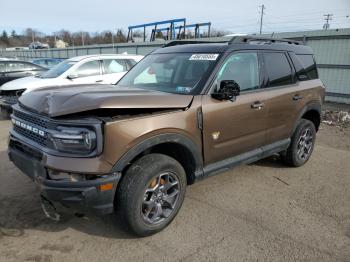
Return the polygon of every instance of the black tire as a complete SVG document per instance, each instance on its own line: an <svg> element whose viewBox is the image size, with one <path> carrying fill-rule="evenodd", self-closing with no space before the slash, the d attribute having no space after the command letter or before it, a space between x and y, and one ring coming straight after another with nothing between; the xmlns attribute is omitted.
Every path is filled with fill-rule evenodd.
<svg viewBox="0 0 350 262"><path fill-rule="evenodd" d="M148 236L156 233L167 227L177 214L182 205L185 195L187 183L186 174L180 163L174 159L168 156L160 154L150 154L144 156L132 164L121 181L119 186L116 198L116 203L117 213L123 222L126 224L130 231L139 236ZM162 215L157 219L156 215L158 214L159 205L164 206L161 211ZM163 200L159 194L167 195L167 201ZM169 186L173 187L165 191ZM169 202L173 202L171 208ZM158 184L153 185L154 181ZM150 190L154 192L146 192ZM152 202L152 205L147 204ZM166 180L171 182L164 182ZM160 192L155 192L157 190Z"/></svg>
<svg viewBox="0 0 350 262"><path fill-rule="evenodd" d="M284 163L289 166L294 167L299 167L305 164L309 159L313 151L315 143L316 137L316 129L314 123L306 119L301 119L299 122L297 127L291 139L291 143L286 151L282 152L281 156ZM308 132L306 137L310 137L305 139L305 132Z"/></svg>

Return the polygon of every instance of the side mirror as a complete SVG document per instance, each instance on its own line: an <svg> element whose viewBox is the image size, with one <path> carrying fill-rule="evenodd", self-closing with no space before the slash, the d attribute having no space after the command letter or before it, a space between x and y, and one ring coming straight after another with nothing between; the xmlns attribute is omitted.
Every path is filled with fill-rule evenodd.
<svg viewBox="0 0 350 262"><path fill-rule="evenodd" d="M220 82L220 86L219 90L211 95L214 99L223 100L228 100L235 101L236 98L239 94L240 96L240 87L237 82L236 82L233 80L224 80Z"/></svg>
<svg viewBox="0 0 350 262"><path fill-rule="evenodd" d="M67 79L72 80L78 78L78 75L76 73L71 73L73 74L69 74L67 77Z"/></svg>

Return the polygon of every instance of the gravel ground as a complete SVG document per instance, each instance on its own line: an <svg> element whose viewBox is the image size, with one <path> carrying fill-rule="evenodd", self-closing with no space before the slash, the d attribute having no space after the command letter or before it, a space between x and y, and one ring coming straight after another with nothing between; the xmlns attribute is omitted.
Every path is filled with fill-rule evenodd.
<svg viewBox="0 0 350 262"><path fill-rule="evenodd" d="M166 230L152 237L137 239L123 232L113 216L102 218L79 218L71 215L58 224L45 218L41 210L37 191L34 184L11 164L8 160L6 152L9 121L0 120L0 261L146 261L335 261L350 261L350 129L343 129L322 125L313 156L307 164L300 168L286 168L274 157L250 165L242 166L218 176L209 178L188 188L186 199L178 216Z"/></svg>

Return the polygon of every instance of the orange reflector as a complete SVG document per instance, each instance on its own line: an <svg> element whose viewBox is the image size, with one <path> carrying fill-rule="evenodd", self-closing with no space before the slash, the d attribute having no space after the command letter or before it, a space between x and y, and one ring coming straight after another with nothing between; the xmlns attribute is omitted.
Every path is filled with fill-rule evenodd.
<svg viewBox="0 0 350 262"><path fill-rule="evenodd" d="M109 184L104 184L99 186L99 189L102 191L106 191L114 189L113 188L113 183L107 183Z"/></svg>

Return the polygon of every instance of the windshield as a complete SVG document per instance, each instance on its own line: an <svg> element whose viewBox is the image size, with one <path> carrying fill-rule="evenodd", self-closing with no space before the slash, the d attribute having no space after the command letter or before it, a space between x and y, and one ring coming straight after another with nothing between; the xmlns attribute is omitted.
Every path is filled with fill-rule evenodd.
<svg viewBox="0 0 350 262"><path fill-rule="evenodd" d="M153 54L148 56L132 68L126 76L119 81L117 85L131 87L146 89L179 94L197 94L200 92L210 73L213 69L218 59L219 54L201 54L179 53L175 53L171 54Z"/></svg>
<svg viewBox="0 0 350 262"><path fill-rule="evenodd" d="M66 60L58 64L52 68L41 75L40 78L55 78L61 75L74 65L76 62Z"/></svg>

